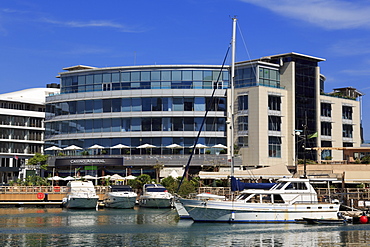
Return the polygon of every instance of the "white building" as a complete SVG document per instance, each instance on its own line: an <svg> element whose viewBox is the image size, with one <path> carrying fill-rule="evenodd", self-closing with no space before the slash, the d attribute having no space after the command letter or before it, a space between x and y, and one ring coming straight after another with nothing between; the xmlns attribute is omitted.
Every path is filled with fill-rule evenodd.
<svg viewBox="0 0 370 247"><path fill-rule="evenodd" d="M47 96L59 93L59 88L32 88L0 95L0 183L6 183L11 180L16 180L21 174L25 175L27 159L31 158L36 153L42 153L43 149L45 109L45 98ZM29 173L30 175L36 171L32 169ZM53 83L49 85L55 86Z"/></svg>

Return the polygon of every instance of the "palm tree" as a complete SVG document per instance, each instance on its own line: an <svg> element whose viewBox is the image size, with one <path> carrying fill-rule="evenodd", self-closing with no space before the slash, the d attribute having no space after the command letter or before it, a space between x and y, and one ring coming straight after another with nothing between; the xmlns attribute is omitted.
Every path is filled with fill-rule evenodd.
<svg viewBox="0 0 370 247"><path fill-rule="evenodd" d="M156 182L159 183L159 179L160 171L164 168L164 164L160 162L157 161L156 163L157 164L152 167L156 170Z"/></svg>

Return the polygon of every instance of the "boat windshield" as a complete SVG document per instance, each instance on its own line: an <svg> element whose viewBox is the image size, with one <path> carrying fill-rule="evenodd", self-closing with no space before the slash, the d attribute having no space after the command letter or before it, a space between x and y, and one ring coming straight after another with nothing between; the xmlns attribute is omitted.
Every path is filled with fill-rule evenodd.
<svg viewBox="0 0 370 247"><path fill-rule="evenodd" d="M275 190L279 190L283 188L286 184L286 182L282 182L278 183L275 187L272 188Z"/></svg>
<svg viewBox="0 0 370 247"><path fill-rule="evenodd" d="M157 188L159 187L156 187L152 188L147 188L147 192L168 192L166 188L162 187L161 189L161 187Z"/></svg>

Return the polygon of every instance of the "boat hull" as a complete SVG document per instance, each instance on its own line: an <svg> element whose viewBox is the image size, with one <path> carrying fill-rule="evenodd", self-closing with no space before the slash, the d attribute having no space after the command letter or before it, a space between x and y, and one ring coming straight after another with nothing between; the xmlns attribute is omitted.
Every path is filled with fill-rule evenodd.
<svg viewBox="0 0 370 247"><path fill-rule="evenodd" d="M76 197L68 197L63 200L63 206L67 208L74 209L89 209L96 208L97 206L98 201L99 197L86 198Z"/></svg>
<svg viewBox="0 0 370 247"><path fill-rule="evenodd" d="M139 200L139 205L140 207L159 208L168 208L172 206L172 199L170 198L165 198L147 197L141 197Z"/></svg>
<svg viewBox="0 0 370 247"><path fill-rule="evenodd" d="M339 204L292 204L274 204L252 203L246 203L226 201L209 201L197 200L179 199L193 220L197 222L224 222L247 223L281 223L296 222L301 219L306 218L335 218L339 209Z"/></svg>
<svg viewBox="0 0 370 247"><path fill-rule="evenodd" d="M137 196L135 195L124 195L116 194L113 192L114 193L109 193L107 198L104 201L104 203L105 207L112 208L117 208L124 209L133 208L135 205Z"/></svg>

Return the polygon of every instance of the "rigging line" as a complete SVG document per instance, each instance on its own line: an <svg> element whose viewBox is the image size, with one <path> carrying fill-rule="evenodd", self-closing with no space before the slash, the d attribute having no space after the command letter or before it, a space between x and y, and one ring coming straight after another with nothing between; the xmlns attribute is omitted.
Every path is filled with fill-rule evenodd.
<svg viewBox="0 0 370 247"><path fill-rule="evenodd" d="M248 57L248 60L252 60L248 49L244 38L243 35L243 34L240 28L240 25L237 23L238 30L240 35L245 49ZM256 76L256 70L254 66L252 66L252 68L255 78Z"/></svg>
<svg viewBox="0 0 370 247"><path fill-rule="evenodd" d="M218 84L224 68L226 60L227 59L231 44L229 44L228 48L225 55L222 65L220 69L220 73L219 74L216 82L216 86L215 87L213 83L213 87L214 87L211 97L212 100L211 103L207 108L200 127L196 138L193 146L191 154L185 167L183 175L177 189L176 193L178 193L179 190L187 173L189 169L191 160L194 155L196 148L196 144L197 144L204 125L208 112L212 109L212 105L214 104L215 100L214 94L218 88Z"/></svg>

